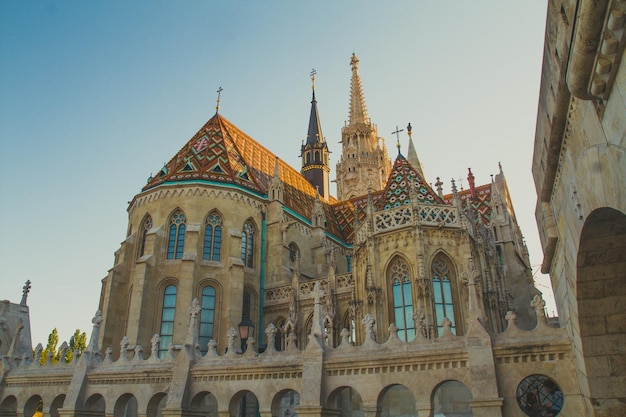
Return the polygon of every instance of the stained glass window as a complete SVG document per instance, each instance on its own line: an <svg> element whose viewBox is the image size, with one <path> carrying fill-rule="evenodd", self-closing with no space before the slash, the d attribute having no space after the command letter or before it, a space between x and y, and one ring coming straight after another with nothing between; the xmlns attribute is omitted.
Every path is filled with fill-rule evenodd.
<svg viewBox="0 0 626 417"><path fill-rule="evenodd" d="M199 337L200 350L203 355L207 353L209 340L213 339L213 335L215 319L215 312L216 292L213 286L207 286L203 288L201 300L200 326Z"/></svg>
<svg viewBox="0 0 626 417"><path fill-rule="evenodd" d="M410 341L414 339L415 335L415 327L413 317L413 304L411 284L409 277L409 268L406 262L400 258L396 258L391 264L389 268L389 272L392 286L393 304L395 323L399 330L398 333L399 338L404 341Z"/></svg>
<svg viewBox="0 0 626 417"><path fill-rule="evenodd" d="M163 300L161 321L160 334L160 341L159 356L163 358L173 340L174 328L174 323L176 307L176 302L177 288L173 285L169 285L165 288Z"/></svg>
<svg viewBox="0 0 626 417"><path fill-rule="evenodd" d="M181 259L184 248L184 241L186 226L186 222L185 215L178 209L172 216L170 221L167 254L167 259Z"/></svg>
<svg viewBox="0 0 626 417"><path fill-rule="evenodd" d="M252 268L253 266L254 235L254 227L251 221L249 220L245 222L242 233L241 250L241 258L245 266Z"/></svg>
<svg viewBox="0 0 626 417"><path fill-rule="evenodd" d="M205 224L205 230L203 254L203 259L207 260L218 261L220 260L222 229L222 218L216 211L212 211L207 217Z"/></svg>
<svg viewBox="0 0 626 417"><path fill-rule="evenodd" d="M435 322L436 322L439 334L441 334L442 329L441 322L445 316L447 318L452 322L451 329L452 333L456 334L455 318L449 269L445 261L441 258L437 258L433 261L431 270L433 278L433 293L435 312Z"/></svg>

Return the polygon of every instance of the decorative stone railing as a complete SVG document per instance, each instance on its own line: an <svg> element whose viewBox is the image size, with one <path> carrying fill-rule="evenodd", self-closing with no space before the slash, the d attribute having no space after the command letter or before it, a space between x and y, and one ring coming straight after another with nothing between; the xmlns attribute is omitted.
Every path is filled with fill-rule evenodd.
<svg viewBox="0 0 626 417"><path fill-rule="evenodd" d="M289 300L292 292L292 287L290 285L280 287L267 289L265 291L265 302L270 304L282 302ZM319 280L311 280L299 283L299 299L306 299L313 298L311 294L317 282L319 282L325 290L328 288L328 280L326 278ZM350 273L337 275L335 276L336 290L340 292L351 289L354 285L354 276Z"/></svg>
<svg viewBox="0 0 626 417"><path fill-rule="evenodd" d="M457 207L446 205L423 205L419 204L415 210L413 206L407 205L373 213L372 227L368 221L363 222L357 229L355 235L355 244L359 245L366 240L373 233L385 232L416 224L427 226L431 226L451 228L457 228L462 226L459 212Z"/></svg>

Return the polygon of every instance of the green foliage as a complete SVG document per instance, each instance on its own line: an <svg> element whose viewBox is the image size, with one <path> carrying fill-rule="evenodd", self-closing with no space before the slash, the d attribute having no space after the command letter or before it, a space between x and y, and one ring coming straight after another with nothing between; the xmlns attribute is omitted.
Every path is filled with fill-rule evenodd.
<svg viewBox="0 0 626 417"><path fill-rule="evenodd" d="M87 337L85 332L81 332L80 329L77 329L70 339L68 349L65 355L65 362L68 363L73 360L75 350L79 356L83 353L86 348L87 342ZM45 349L42 351L40 359L40 364L43 365L47 362L48 353L52 351L52 363L56 364L60 361L61 352L58 346L59 338L57 329L54 327L48 338L48 342Z"/></svg>
<svg viewBox="0 0 626 417"><path fill-rule="evenodd" d="M69 347L68 351L66 355L66 364L72 361L74 356L74 352L77 351L79 357L83 353L86 348L87 344L87 337L85 332L81 333L79 329L76 329L75 333L71 336L69 343Z"/></svg>
<svg viewBox="0 0 626 417"><path fill-rule="evenodd" d="M52 352L52 363L58 363L58 354L57 350L58 340L58 333L57 328L54 328L50 334L48 338L48 342L45 349L42 352L40 360L40 364L43 365L47 362L49 352Z"/></svg>

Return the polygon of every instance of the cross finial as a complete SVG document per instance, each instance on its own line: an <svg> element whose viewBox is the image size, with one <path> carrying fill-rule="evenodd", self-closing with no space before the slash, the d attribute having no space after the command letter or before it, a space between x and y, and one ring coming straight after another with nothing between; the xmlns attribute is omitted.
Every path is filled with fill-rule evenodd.
<svg viewBox="0 0 626 417"><path fill-rule="evenodd" d="M221 92L223 91L221 85L217 91L218 94L216 108L216 113L220 112L219 111L220 103Z"/></svg>
<svg viewBox="0 0 626 417"><path fill-rule="evenodd" d="M313 68L311 72L310 73L311 78L312 82L312 89L315 90L315 76L317 73L317 71Z"/></svg>
<svg viewBox="0 0 626 417"><path fill-rule="evenodd" d="M399 133L404 131L404 129L399 129L397 125L396 126L396 131L395 131L390 134L395 134L397 137L397 144L398 152L399 156L401 154L400 149L401 148L400 146Z"/></svg>

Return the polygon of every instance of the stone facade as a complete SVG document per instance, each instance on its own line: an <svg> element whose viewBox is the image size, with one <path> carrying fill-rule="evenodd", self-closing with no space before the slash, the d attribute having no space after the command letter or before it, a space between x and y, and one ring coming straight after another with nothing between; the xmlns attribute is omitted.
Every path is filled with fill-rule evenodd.
<svg viewBox="0 0 626 417"><path fill-rule="evenodd" d="M114 266L103 280L100 304L87 350L71 363L39 364L42 346L35 348L35 357L4 354L0 376L0 415L30 417L40 401L51 416L346 416L522 416L555 400L547 382L555 381L564 397L563 412L582 409L585 401L575 375L575 358L566 329L547 326L543 300L533 284L528 257L502 168L490 184L476 185L471 170L468 174L469 189L443 195L439 180L435 191L428 185L411 140L408 160L399 152L392 165L383 145L368 143L373 154L350 158L351 170L337 170L338 183L345 179L339 200L321 191L325 177L305 174L317 168L307 164L306 153L325 150L314 95L307 144L302 146L303 170L298 173L217 112L130 201L128 235L116 253ZM344 152L376 134L367 116L357 68L358 58L352 56L351 124L343 129ZM358 181L350 184L348 173L355 173Z"/></svg>
<svg viewBox="0 0 626 417"><path fill-rule="evenodd" d="M577 381L585 399L583 408L575 411L576 415L601 416L626 415L626 326L626 155L626 62L624 58L626 1L550 1L549 5L533 165L533 171L538 197L536 214L544 251L543 272L550 274L561 322L573 342Z"/></svg>

